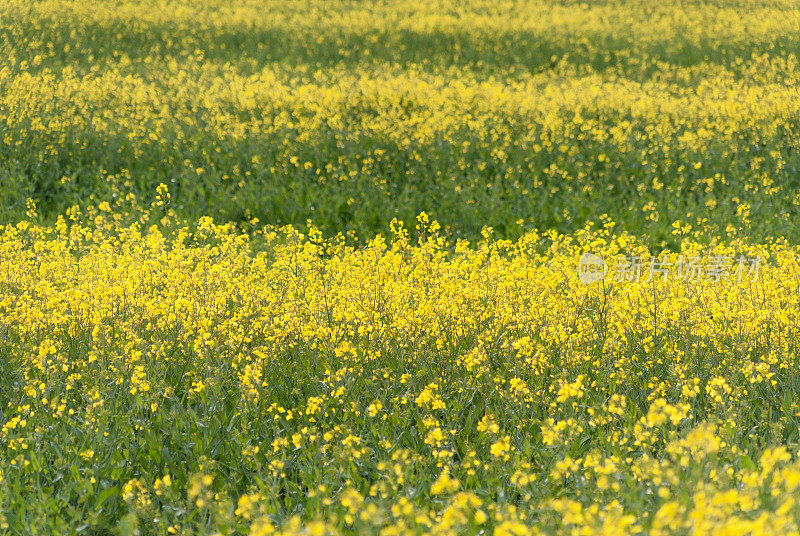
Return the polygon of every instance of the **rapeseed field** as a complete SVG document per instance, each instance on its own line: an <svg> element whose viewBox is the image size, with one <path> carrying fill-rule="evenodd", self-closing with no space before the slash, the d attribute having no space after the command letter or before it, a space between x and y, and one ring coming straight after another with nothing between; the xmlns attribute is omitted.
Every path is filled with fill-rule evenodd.
<svg viewBox="0 0 800 536"><path fill-rule="evenodd" d="M800 68L800 5L795 1L566 1L127 0L7 0L0 5L0 535L404 535L408 534L611 535L800 534Z"/></svg>

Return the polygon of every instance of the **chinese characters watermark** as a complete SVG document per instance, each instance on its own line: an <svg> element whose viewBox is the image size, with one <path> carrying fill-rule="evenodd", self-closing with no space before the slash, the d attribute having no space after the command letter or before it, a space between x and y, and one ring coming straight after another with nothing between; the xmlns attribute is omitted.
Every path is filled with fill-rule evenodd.
<svg viewBox="0 0 800 536"><path fill-rule="evenodd" d="M706 257L680 255L671 263L666 258L619 255L613 269L612 279L619 282L653 281L660 278L664 281L671 279L690 282L715 281L733 281L740 282L745 279L757 281L764 261L760 256L748 257L744 255L732 256L715 255ZM582 283L589 284L606 279L606 277L612 270L599 256L591 253L584 253L578 260L578 276Z"/></svg>

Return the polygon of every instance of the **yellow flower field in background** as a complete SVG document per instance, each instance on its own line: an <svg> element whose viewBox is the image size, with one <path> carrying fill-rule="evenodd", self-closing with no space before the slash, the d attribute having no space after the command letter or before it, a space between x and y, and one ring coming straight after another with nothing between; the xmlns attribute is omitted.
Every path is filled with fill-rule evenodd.
<svg viewBox="0 0 800 536"><path fill-rule="evenodd" d="M677 247L668 228L675 219L710 227L709 236L725 234L743 203L753 208L751 236L756 242L777 235L800 241L796 171L800 168L800 36L800 10L796 3L730 0L711 2L434 1L351 2L299 0L290 2L161 0L144 2L87 2L71 0L10 0L0 8L0 222L17 222L31 197L51 221L75 204L85 208L133 195L148 202L159 183L169 184L176 211L192 220L208 215L220 221L290 224L305 231L309 219L328 236L350 232L364 240L385 232L393 216L408 222L426 211L454 235L474 240L486 224L511 240L534 228L572 233L605 212L625 231L651 237L656 246Z"/></svg>

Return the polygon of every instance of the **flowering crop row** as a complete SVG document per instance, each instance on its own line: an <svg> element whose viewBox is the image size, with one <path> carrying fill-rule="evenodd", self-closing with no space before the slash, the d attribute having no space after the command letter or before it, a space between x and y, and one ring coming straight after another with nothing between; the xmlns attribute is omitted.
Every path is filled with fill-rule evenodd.
<svg viewBox="0 0 800 536"><path fill-rule="evenodd" d="M222 1L82 2L71 0L10 0L0 9L0 220L20 218L30 196L50 219L77 203L83 207L132 195L148 197L160 182L169 181L176 208L193 219L208 215L226 221L258 220L304 228L308 219L329 233L350 231L368 240L394 217L408 221L424 210L461 237L475 239L485 224L512 239L533 228L573 232L605 212L628 231L670 243L670 223L680 218L718 235L739 224L746 205L754 240L776 235L800 238L796 176L800 165L800 69L798 65L800 12L794 2L607 2L469 1L451 5L439 2Z"/></svg>
<svg viewBox="0 0 800 536"><path fill-rule="evenodd" d="M797 280L800 275L800 250L781 241L755 247L738 240L704 244L685 238L681 254L758 255L765 260L757 280L697 281L661 279L581 285L575 265L581 252L590 250L608 259L624 251L647 258L647 250L631 236L614 232L611 221L570 235L530 232L516 241L493 239L488 228L479 243L449 242L439 234L438 225L422 213L417 220L417 242L395 221L390 238L377 237L361 248L288 228L241 234L204 217L194 226L168 232L105 222L112 231L63 219L50 228L23 222L0 231L0 522L11 533L69 533L84 527L154 534L382 533L399 534L491 531L497 534L670 534L674 533L789 534L798 531L800 477Z"/></svg>

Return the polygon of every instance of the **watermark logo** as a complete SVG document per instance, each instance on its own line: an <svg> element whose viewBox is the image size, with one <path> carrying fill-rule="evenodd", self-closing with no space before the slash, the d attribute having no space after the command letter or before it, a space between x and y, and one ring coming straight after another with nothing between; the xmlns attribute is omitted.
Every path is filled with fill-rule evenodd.
<svg viewBox="0 0 800 536"><path fill-rule="evenodd" d="M680 254L674 262L668 262L666 258L644 258L640 256L619 255L613 268L613 280L621 282L651 281L657 278L696 282L707 281L740 281L747 279L758 282L760 270L765 260L759 256L749 257L742 255L735 257L717 255L708 257L692 256L687 258ZM586 252L578 260L578 275L581 282L588 285L605 279L611 270L602 258L595 254Z"/></svg>
<svg viewBox="0 0 800 536"><path fill-rule="evenodd" d="M592 253L586 252L579 258L578 267L578 275L581 282L588 285L603 280L609 271L608 265L598 256Z"/></svg>

